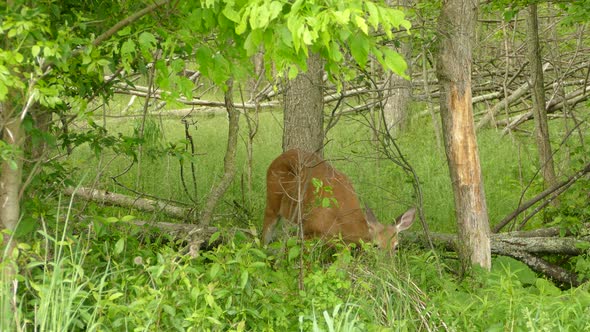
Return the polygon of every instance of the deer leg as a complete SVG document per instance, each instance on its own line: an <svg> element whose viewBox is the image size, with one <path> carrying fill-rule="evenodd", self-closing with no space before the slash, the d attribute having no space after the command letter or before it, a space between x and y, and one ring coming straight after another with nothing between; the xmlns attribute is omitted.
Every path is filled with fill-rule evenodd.
<svg viewBox="0 0 590 332"><path fill-rule="evenodd" d="M274 229L279 218L278 212L271 209L267 206L265 213L263 228L262 233L262 240L264 245L268 244L272 241Z"/></svg>

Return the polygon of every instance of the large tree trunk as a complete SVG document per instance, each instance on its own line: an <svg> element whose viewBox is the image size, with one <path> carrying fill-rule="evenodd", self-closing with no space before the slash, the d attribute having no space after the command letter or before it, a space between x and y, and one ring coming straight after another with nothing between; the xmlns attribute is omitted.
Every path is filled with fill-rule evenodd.
<svg viewBox="0 0 590 332"><path fill-rule="evenodd" d="M542 61L539 46L538 26L537 5L532 3L528 8L528 17L527 22L528 30L527 36L528 56L530 64L530 81L533 103L533 111L535 126L535 134L540 163L541 172L545 182L549 188L554 186L557 182L555 173L551 147L549 138L549 134L545 104L544 77L542 67Z"/></svg>
<svg viewBox="0 0 590 332"><path fill-rule="evenodd" d="M284 111L283 152L293 148L299 148L311 152L315 152L322 155L324 137L323 118L324 117L323 110L324 105L323 92L323 65L320 56L311 52L307 62L307 72L301 73L293 80L289 82L285 94L284 100L285 104Z"/></svg>
<svg viewBox="0 0 590 332"><path fill-rule="evenodd" d="M487 269L491 268L490 231L474 126L471 89L472 39L477 13L477 2L465 0L447 0L443 5L438 24L438 33L440 41L440 47L437 62L437 74L440 86L440 109L443 127L445 147L453 188L460 246L459 251L464 269L469 269L473 263Z"/></svg>
<svg viewBox="0 0 590 332"><path fill-rule="evenodd" d="M385 124L392 134L396 135L403 130L407 122L408 110L412 97L412 86L411 81L405 79L395 74L391 73L386 81L386 93L387 97L383 106ZM411 36L407 36L405 40L402 40L400 53L404 58L408 65L407 75L411 76L412 45ZM395 1L398 6L409 6L411 0L400 0L396 1L388 0L387 4L392 7Z"/></svg>

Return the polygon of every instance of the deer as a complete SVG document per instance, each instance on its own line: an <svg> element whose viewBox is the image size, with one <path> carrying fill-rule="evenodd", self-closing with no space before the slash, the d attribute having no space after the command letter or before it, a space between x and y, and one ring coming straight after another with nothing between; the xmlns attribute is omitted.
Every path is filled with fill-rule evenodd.
<svg viewBox="0 0 590 332"><path fill-rule="evenodd" d="M361 208L359 199L350 181L346 175L336 169L329 163L316 154L298 149L291 149L281 154L269 165L266 176L266 204L262 234L262 244L267 245L272 241L274 228L281 217L295 223L302 222L303 239L318 238L340 238L346 243L373 243L383 250L394 252L398 244L398 234L413 225L416 209L411 208L400 216L393 225L384 225L378 221L371 209L367 207L365 211Z"/></svg>

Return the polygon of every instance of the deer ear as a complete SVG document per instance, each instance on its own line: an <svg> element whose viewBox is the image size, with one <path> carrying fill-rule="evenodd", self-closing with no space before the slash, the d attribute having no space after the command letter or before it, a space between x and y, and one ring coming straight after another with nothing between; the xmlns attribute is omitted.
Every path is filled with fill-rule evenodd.
<svg viewBox="0 0 590 332"><path fill-rule="evenodd" d="M415 216L416 208L412 208L407 211L400 217L399 216L398 221L395 226L398 232L399 232L403 231L407 229L413 224Z"/></svg>
<svg viewBox="0 0 590 332"><path fill-rule="evenodd" d="M378 221L372 210L369 207L365 206L365 212L366 218L369 224L377 223Z"/></svg>

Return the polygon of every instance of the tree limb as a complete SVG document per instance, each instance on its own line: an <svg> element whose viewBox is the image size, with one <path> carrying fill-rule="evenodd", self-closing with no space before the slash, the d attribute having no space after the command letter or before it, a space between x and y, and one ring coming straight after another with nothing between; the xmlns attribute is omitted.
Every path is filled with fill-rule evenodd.
<svg viewBox="0 0 590 332"><path fill-rule="evenodd" d="M560 194L564 192L566 189L572 185L580 178L584 175L590 172L590 162L585 167L578 171L573 175L569 177L566 181L559 183L552 187L547 189L528 201L524 203L498 223L493 229L494 234L498 232L511 221L521 213L529 208L536 203L548 196L556 192Z"/></svg>
<svg viewBox="0 0 590 332"><path fill-rule="evenodd" d="M181 220L194 220L192 208L183 208L171 205L165 202L143 198L138 198L110 192L102 190L80 187L82 188L67 187L63 192L69 196L76 196L88 201L92 201L112 205L137 209L141 211L162 213Z"/></svg>
<svg viewBox="0 0 590 332"><path fill-rule="evenodd" d="M164 0L155 2L151 5L135 13L120 21L113 26L105 32L100 35L93 41L92 45L96 46L109 38L123 28L128 25L136 21L145 15L166 4L170 2L170 0Z"/></svg>

